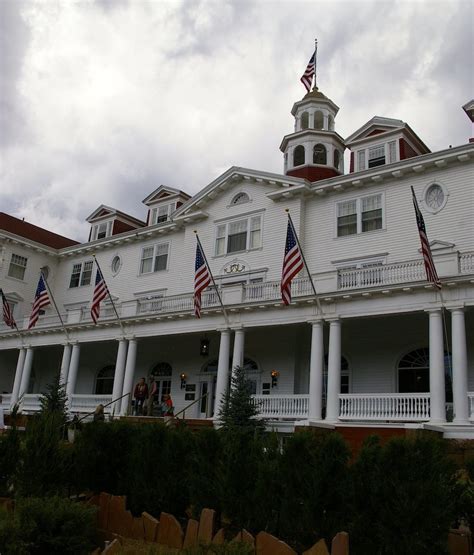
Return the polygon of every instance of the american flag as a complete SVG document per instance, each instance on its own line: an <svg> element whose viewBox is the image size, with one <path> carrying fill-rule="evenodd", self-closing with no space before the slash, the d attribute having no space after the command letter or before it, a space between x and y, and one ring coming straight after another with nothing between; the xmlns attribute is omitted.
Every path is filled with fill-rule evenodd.
<svg viewBox="0 0 474 555"><path fill-rule="evenodd" d="M289 217L288 223L284 257L282 270L281 289L282 300L285 305L289 305L291 302L291 283L293 279L303 268L303 259L290 218Z"/></svg>
<svg viewBox="0 0 474 555"><path fill-rule="evenodd" d="M2 298L3 310L3 319L6 325L12 328L17 328L16 322L15 322L11 308L3 292L4 291L0 289L0 293Z"/></svg>
<svg viewBox="0 0 474 555"><path fill-rule="evenodd" d="M34 327L39 318L40 310L44 307L50 304L50 299L48 294L43 276L43 274L41 274L36 291L33 306L32 311L29 322L28 329Z"/></svg>
<svg viewBox="0 0 474 555"><path fill-rule="evenodd" d="M431 250L426 232L426 228L422 214L419 208L413 187L411 188L418 229L419 233L427 280L431 282L436 288L441 289L441 283L437 274L437 273L432 256Z"/></svg>
<svg viewBox="0 0 474 555"><path fill-rule="evenodd" d="M211 283L211 275L204 258L199 241L196 247L195 269L194 292L194 312L196 317L201 318L201 293Z"/></svg>
<svg viewBox="0 0 474 555"><path fill-rule="evenodd" d="M315 51L309 61L305 71L303 75L300 80L303 84L307 90L307 92L310 92L311 85L312 83L312 79L315 74L315 67L316 51Z"/></svg>
<svg viewBox="0 0 474 555"><path fill-rule="evenodd" d="M91 317L95 324L97 324L100 312L100 303L108 296L108 291L106 283L101 271L97 265L97 270L95 282L95 285L91 307Z"/></svg>

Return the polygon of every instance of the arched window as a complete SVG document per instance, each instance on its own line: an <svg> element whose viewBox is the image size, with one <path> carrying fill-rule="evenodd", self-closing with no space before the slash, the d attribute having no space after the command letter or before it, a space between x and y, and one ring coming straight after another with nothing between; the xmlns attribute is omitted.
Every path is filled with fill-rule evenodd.
<svg viewBox="0 0 474 555"><path fill-rule="evenodd" d="M108 365L101 369L98 373L96 379L95 390L95 394L100 395L108 395L112 394L113 390L113 386L115 371L115 365Z"/></svg>
<svg viewBox="0 0 474 555"><path fill-rule="evenodd" d="M333 131L334 129L334 119L332 115L328 115L328 129L329 131Z"/></svg>
<svg viewBox="0 0 474 555"><path fill-rule="evenodd" d="M429 348L425 347L414 350L403 356L398 365L398 389L400 393L426 393L430 391L429 370ZM446 402L452 402L452 368L451 355L445 352L444 356L445 376L446 398Z"/></svg>
<svg viewBox="0 0 474 555"><path fill-rule="evenodd" d="M320 111L316 111L314 114L314 128L317 129L323 129L324 119L323 113Z"/></svg>
<svg viewBox="0 0 474 555"><path fill-rule="evenodd" d="M318 164L322 164L326 165L327 163L327 152L325 146L322 144L316 144L313 149L313 163Z"/></svg>
<svg viewBox="0 0 474 555"><path fill-rule="evenodd" d="M166 362L158 362L153 368L150 373L150 376L153 377L156 383L156 390L155 397L157 401L161 401L163 395L168 395L171 393L172 375L172 368L170 364Z"/></svg>
<svg viewBox="0 0 474 555"><path fill-rule="evenodd" d="M309 113L304 111L301 117L301 129L307 129L309 126Z"/></svg>
<svg viewBox="0 0 474 555"><path fill-rule="evenodd" d="M340 153L337 149L335 150L334 151L334 167L337 169L339 169L340 163Z"/></svg>
<svg viewBox="0 0 474 555"><path fill-rule="evenodd" d="M295 147L293 155L293 166L297 166L305 164L305 151L304 146L300 145L299 145Z"/></svg>
<svg viewBox="0 0 474 555"><path fill-rule="evenodd" d="M236 194L232 200L230 204L234 205L246 203L250 201L248 194L244 192L239 192L241 193Z"/></svg>

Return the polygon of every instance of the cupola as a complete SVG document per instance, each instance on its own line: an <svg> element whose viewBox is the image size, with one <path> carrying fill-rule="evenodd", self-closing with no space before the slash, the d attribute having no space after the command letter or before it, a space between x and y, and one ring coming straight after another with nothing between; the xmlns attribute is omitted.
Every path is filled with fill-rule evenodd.
<svg viewBox="0 0 474 555"><path fill-rule="evenodd" d="M315 86L313 90L307 93L302 99L294 104L291 112L295 119L294 132L285 136L280 146L280 150L284 153L284 173L291 176L305 178L312 182L342 174L344 170L344 151L345 147L343 138L335 132L335 119L339 108Z"/></svg>

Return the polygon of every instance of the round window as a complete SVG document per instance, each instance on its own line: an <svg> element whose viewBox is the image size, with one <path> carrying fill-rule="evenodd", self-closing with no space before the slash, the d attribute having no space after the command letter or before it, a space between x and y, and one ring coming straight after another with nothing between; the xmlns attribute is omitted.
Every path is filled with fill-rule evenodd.
<svg viewBox="0 0 474 555"><path fill-rule="evenodd" d="M49 267L47 266L45 266L41 268L41 271L45 279L47 280L49 276L50 272Z"/></svg>
<svg viewBox="0 0 474 555"><path fill-rule="evenodd" d="M113 259L111 265L111 269L113 274L117 274L120 270L121 266L121 260L119 256L117 254Z"/></svg>
<svg viewBox="0 0 474 555"><path fill-rule="evenodd" d="M437 211L441 209L444 205L446 201L446 196L444 191L442 187L438 184L431 184L427 189L425 195L425 202L427 207L433 211Z"/></svg>

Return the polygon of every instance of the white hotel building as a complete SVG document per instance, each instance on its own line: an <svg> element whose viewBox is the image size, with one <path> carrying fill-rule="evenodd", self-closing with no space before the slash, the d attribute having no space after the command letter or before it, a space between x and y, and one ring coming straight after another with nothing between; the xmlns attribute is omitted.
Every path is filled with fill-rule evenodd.
<svg viewBox="0 0 474 555"><path fill-rule="evenodd" d="M160 393L171 393L176 412L197 401L185 411L188 418L212 419L235 365L245 365L263 416L289 432L296 423L317 426L427 427L442 430L446 437L470 437L474 426L474 142L432 153L407 123L376 116L345 140L334 130L338 106L316 89L293 105L294 131L283 138L284 174L233 167L192 197L180 190L161 185L144 200L143 222L108 206L99 206L88 219L92 227L88 243L77 243L6 215L0 215L0 284L12 308L21 333L0 323L0 390L4 411L20 400L24 413L38 410L38 396L59 370L65 382L72 412L86 412L132 391L139 378L155 375ZM293 283L293 303L286 308L280 298L280 279L287 221L285 209L290 209L319 298L319 310L305 271ZM212 288L204 293L202 319L193 315L193 280L197 230L228 313L227 323ZM410 187L415 191L424 218L442 288L442 297L426 280ZM50 305L31 331L26 330L41 266L44 267L68 335ZM102 304L99 325L91 323L90 306L95 280L94 253L99 261L121 319L120 326L108 301ZM106 408L116 414L128 413L128 397ZM349 172L343 169L345 148L351 152ZM472 120L474 101L463 107Z"/></svg>

